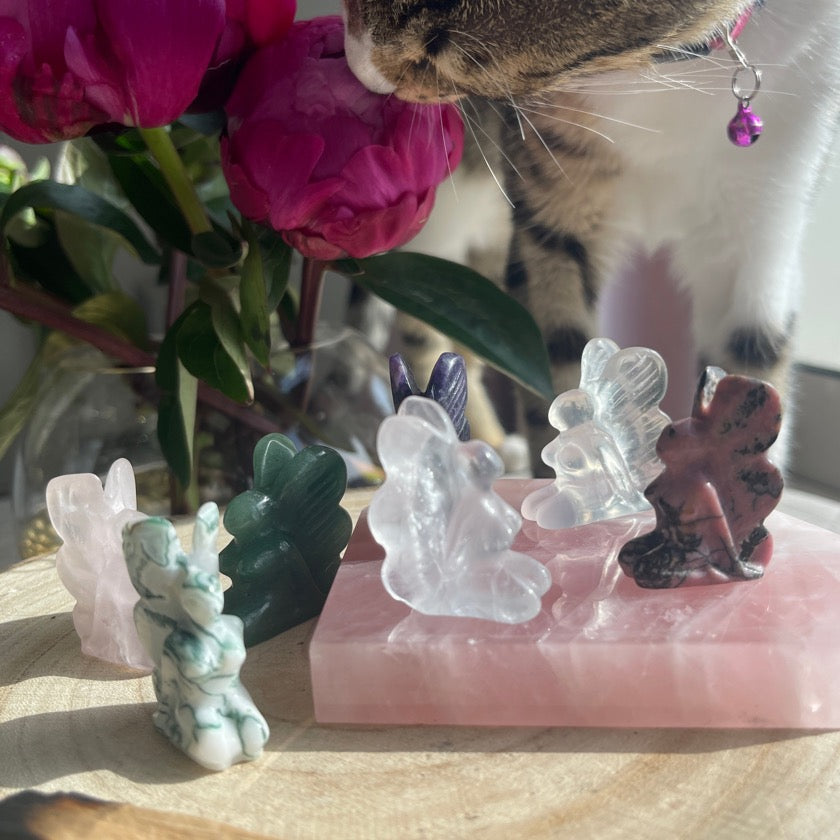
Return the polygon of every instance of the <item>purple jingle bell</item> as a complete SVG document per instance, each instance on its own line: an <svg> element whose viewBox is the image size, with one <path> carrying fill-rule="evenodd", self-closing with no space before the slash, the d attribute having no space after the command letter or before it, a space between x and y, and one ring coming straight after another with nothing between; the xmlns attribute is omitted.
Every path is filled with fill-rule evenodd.
<svg viewBox="0 0 840 840"><path fill-rule="evenodd" d="M728 124L727 133L730 141L735 145L741 147L747 147L754 144L763 131L763 120L756 114L752 110L748 99L743 99L739 102L736 114Z"/></svg>

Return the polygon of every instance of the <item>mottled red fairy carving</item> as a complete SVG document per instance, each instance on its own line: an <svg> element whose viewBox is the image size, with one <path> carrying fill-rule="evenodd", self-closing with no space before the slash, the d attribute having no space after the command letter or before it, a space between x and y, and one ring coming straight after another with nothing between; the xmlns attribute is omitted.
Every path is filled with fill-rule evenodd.
<svg viewBox="0 0 840 840"><path fill-rule="evenodd" d="M659 439L656 451L666 467L644 492L656 511L657 523L654 531L627 543L618 555L622 569L642 587L657 588L720 583L761 577L772 553L772 537L762 523L779 501L784 479L765 454L778 435L781 419L780 395L768 384L748 377L728 375L718 368L707 368L700 380L691 417L666 426Z"/></svg>

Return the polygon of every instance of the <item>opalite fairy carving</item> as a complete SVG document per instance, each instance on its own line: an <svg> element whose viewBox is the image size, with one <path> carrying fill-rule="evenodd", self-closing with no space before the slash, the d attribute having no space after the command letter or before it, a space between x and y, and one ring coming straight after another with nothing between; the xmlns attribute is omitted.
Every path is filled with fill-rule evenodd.
<svg viewBox="0 0 840 840"><path fill-rule="evenodd" d="M46 490L47 509L53 526L64 543L56 553L56 568L62 582L77 601L73 611L73 621L84 653L114 663L148 671L152 669L152 662L138 637L134 622L133 612L138 596L129 578L122 551L122 532L124 525L144 517L136 509L135 481L131 464L125 459L118 459L110 468L104 485L94 474L72 474L51 479Z"/></svg>
<svg viewBox="0 0 840 840"><path fill-rule="evenodd" d="M582 357L580 387L558 395L549 409L549 422L560 433L542 451L543 461L555 471L556 481L530 493L522 504L522 515L548 529L568 528L650 509L642 491L662 467L655 450L657 438L669 419L658 407L667 387L667 374L664 361L655 351L644 348L619 349L613 341L597 337L587 344Z"/></svg>
<svg viewBox="0 0 840 840"><path fill-rule="evenodd" d="M159 706L153 716L156 727L196 762L210 769L221 770L236 762L258 758L269 736L267 724L238 678L245 656L242 621L237 617L222 615L223 599L216 549L219 520L218 507L210 502L199 509L196 519L191 556L184 553L171 523L162 518L151 518L128 526L124 533L125 556L132 582L141 596L135 610L138 633L154 662L153 683Z"/></svg>
<svg viewBox="0 0 840 840"><path fill-rule="evenodd" d="M772 538L762 523L779 501L783 487L782 475L770 462L765 454L777 437L781 421L780 395L767 383L741 376L728 376L718 368L708 368L701 379L691 417L665 427L656 449L665 465L665 470L645 491L657 513L656 530L627 543L618 556L623 570L645 588L668 588L681 585L718 583L761 577L772 553Z"/></svg>
<svg viewBox="0 0 840 840"><path fill-rule="evenodd" d="M395 598L426 614L476 617L514 624L529 620L539 613L542 595L549 589L552 578L543 564L509 548L522 523L519 515L492 490L492 483L502 473L502 462L489 445L480 441L460 442L448 414L437 402L413 395L403 402L398 413L382 422L378 436L378 451L387 479L375 496L369 510L369 526L374 537L386 550L381 577L386 590Z"/></svg>
<svg viewBox="0 0 840 840"><path fill-rule="evenodd" d="M399 410L400 405L409 396L422 396L438 402L446 411L452 421L459 439L463 441L470 439L470 428L465 414L468 395L466 364L462 356L451 352L447 352L440 355L433 368L425 391L421 391L417 385L413 373L400 354L391 355L389 362L391 386L395 410Z"/></svg>

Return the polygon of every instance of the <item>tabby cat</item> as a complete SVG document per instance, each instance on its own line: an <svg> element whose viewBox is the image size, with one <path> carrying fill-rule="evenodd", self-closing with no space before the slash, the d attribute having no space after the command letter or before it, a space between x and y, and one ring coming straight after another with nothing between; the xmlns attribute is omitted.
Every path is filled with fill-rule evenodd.
<svg viewBox="0 0 840 840"><path fill-rule="evenodd" d="M368 87L414 101L457 100L489 166L484 169L481 199L469 204L467 184L477 177L467 165L461 177L458 215L471 223L463 238L444 239L443 256L465 259L488 253L505 270L499 280L535 315L550 354L556 392L577 385L579 353L596 329L596 308L607 281L617 272L631 247L654 253L666 247L677 282L691 295L694 339L700 365L712 364L768 379L783 391L789 390L790 354L800 280L800 250L808 203L819 179L840 111L840 4L835 0L369 0L345 0L347 56L354 71ZM761 89L751 104L764 119L765 131L754 147L738 149L727 140L726 129L740 98L748 98L757 84L751 70L742 69L732 85L737 59L724 38L733 31L746 62L762 69ZM541 446L552 434L544 406L530 402L522 410L537 470ZM505 223L504 257L492 253ZM779 441L776 460L784 460L786 443ZM491 103L479 109L475 96Z"/></svg>

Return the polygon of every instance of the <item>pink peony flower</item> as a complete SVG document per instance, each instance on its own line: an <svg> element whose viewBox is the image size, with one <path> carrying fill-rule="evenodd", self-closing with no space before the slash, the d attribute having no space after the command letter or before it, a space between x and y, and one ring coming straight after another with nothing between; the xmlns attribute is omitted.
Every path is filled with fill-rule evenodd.
<svg viewBox="0 0 840 840"><path fill-rule="evenodd" d="M0 0L0 129L24 142L41 143L81 136L97 125L111 122L148 127L164 125L178 117L193 100L224 25L225 0Z"/></svg>
<svg viewBox="0 0 840 840"><path fill-rule="evenodd" d="M421 106L371 93L352 75L343 53L343 25L337 16L296 23L284 41L260 49L246 65L227 104L228 130L222 141L222 161L234 204L249 218L266 222L282 233L287 242L309 257L326 261L347 255L359 258L392 249L411 239L422 227L431 211L436 186L457 166L462 152L463 128L458 110L452 105Z"/></svg>
<svg viewBox="0 0 840 840"><path fill-rule="evenodd" d="M292 25L296 11L296 0L226 0L226 24L219 38L196 100L191 106L191 110L200 111L220 108L231 92L241 65L256 48L280 40Z"/></svg>
<svg viewBox="0 0 840 840"><path fill-rule="evenodd" d="M252 48L266 45L281 40L292 24L296 11L296 0L226 0L226 24L218 43L210 66L215 66L225 61L238 58L242 53Z"/></svg>

